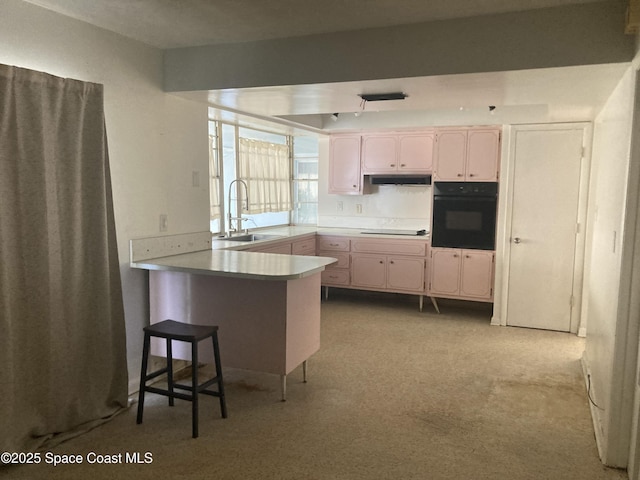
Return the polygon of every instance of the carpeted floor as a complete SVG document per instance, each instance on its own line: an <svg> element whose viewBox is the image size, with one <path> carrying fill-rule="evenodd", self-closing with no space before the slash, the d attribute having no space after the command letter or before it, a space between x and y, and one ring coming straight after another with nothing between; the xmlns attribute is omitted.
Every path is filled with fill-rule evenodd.
<svg viewBox="0 0 640 480"><path fill-rule="evenodd" d="M201 396L200 439L191 439L190 403L177 400L174 408L167 407L165 398L148 394L143 425L135 425L135 406L103 426L54 448L48 455L81 455L83 464L54 466L44 463L0 470L0 477L16 479L46 478L51 479L303 479L332 480L389 479L626 479L626 472L606 468L599 462L580 364L584 342L572 334L489 326L491 311L484 305L442 302L440 316L428 305L419 313L415 297L332 290L329 300L322 304L322 349L309 360L308 383L302 383L301 367L288 376L287 402L279 401L279 377L226 369L228 419L221 419L216 398ZM89 464L90 452L102 455L122 455L122 464ZM152 463L125 463L126 456L138 453Z"/></svg>

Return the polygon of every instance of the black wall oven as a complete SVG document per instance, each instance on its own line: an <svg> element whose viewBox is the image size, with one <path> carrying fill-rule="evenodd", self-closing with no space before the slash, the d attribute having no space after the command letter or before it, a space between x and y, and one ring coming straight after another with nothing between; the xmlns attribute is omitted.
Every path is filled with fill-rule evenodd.
<svg viewBox="0 0 640 480"><path fill-rule="evenodd" d="M458 248L490 250L495 250L495 239L497 204L497 192L498 184L494 182L434 182L431 240L432 246Z"/></svg>

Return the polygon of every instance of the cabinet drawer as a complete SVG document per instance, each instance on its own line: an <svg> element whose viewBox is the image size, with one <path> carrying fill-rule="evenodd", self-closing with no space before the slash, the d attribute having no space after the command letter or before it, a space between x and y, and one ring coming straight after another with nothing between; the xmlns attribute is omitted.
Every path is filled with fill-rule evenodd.
<svg viewBox="0 0 640 480"><path fill-rule="evenodd" d="M312 238L303 239L292 242L292 254L297 255L315 255L316 249L316 244L315 237L310 237Z"/></svg>
<svg viewBox="0 0 640 480"><path fill-rule="evenodd" d="M426 256L427 241L394 241L375 239L358 239L352 241L351 250L352 252L363 253L375 253Z"/></svg>
<svg viewBox="0 0 640 480"><path fill-rule="evenodd" d="M291 255L292 250L290 242L285 244L280 244L274 245L267 247L267 246L253 250L252 251L267 253L287 254Z"/></svg>
<svg viewBox="0 0 640 480"><path fill-rule="evenodd" d="M343 252L339 252L321 251L316 255L318 256L336 258L338 261L335 263L330 265L330 268L349 268L350 264L350 257L349 253Z"/></svg>
<svg viewBox="0 0 640 480"><path fill-rule="evenodd" d="M349 285L349 271L345 269L328 268L321 272L321 280L322 284L327 285Z"/></svg>
<svg viewBox="0 0 640 480"><path fill-rule="evenodd" d="M318 250L339 251L344 251L348 252L350 249L350 241L348 237L337 237L320 236L318 239Z"/></svg>

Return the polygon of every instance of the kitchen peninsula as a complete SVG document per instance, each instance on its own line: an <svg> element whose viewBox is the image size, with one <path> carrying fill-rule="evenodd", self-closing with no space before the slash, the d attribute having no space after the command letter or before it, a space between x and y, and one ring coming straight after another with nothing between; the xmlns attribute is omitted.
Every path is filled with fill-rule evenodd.
<svg viewBox="0 0 640 480"><path fill-rule="evenodd" d="M150 322L155 323L168 318L188 323L218 325L223 366L280 375L282 400L286 400L286 376L301 364L306 377L306 360L320 348L320 311L321 273L327 265L336 262L335 258L239 251L221 247L232 247L240 242L212 242L210 232L131 240L130 267L149 270ZM173 358L191 359L188 345L176 344L173 348ZM152 354L165 356L164 342L158 341L152 348ZM213 362L212 354L206 350L211 358L203 356L202 361Z"/></svg>

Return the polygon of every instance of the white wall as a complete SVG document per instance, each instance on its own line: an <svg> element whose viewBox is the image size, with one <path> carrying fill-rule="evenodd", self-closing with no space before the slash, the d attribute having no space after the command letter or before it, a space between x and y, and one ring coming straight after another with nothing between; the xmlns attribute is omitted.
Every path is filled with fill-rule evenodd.
<svg viewBox="0 0 640 480"><path fill-rule="evenodd" d="M168 213L168 234L182 233L208 230L208 192L207 107L162 92L162 51L89 25L16 0L3 0L0 6L0 63L43 71L55 75L104 84L106 121L111 168L118 244L121 268L127 329L127 344L130 381L130 389L136 389L142 348L142 328L148 321L148 301L146 273L128 268L128 242L130 238L159 235L159 214ZM193 170L200 172L200 188L191 187Z"/></svg>
<svg viewBox="0 0 640 480"><path fill-rule="evenodd" d="M634 390L624 387L634 383L634 369L629 369L628 360L635 364L637 349L637 321L631 323L625 307L628 284L624 269L634 254L624 242L627 238L626 228L628 220L627 202L635 92L636 70L631 66L610 97L594 124L593 156L589 206L588 237L583 315L587 322L587 333L584 362L591 381L592 397L602 410L592 406L592 411L601 458L606 465L626 467L631 413L630 404Z"/></svg>
<svg viewBox="0 0 640 480"><path fill-rule="evenodd" d="M364 229L378 228L395 229L408 229L412 230L429 229L431 202L430 194L432 186L397 186L393 185L377 186L366 186L366 190L371 192L364 195L336 195L328 193L329 161L329 139L326 137L319 140L319 172L318 225L324 227L334 227ZM357 210L357 205L361 205L361 214Z"/></svg>

